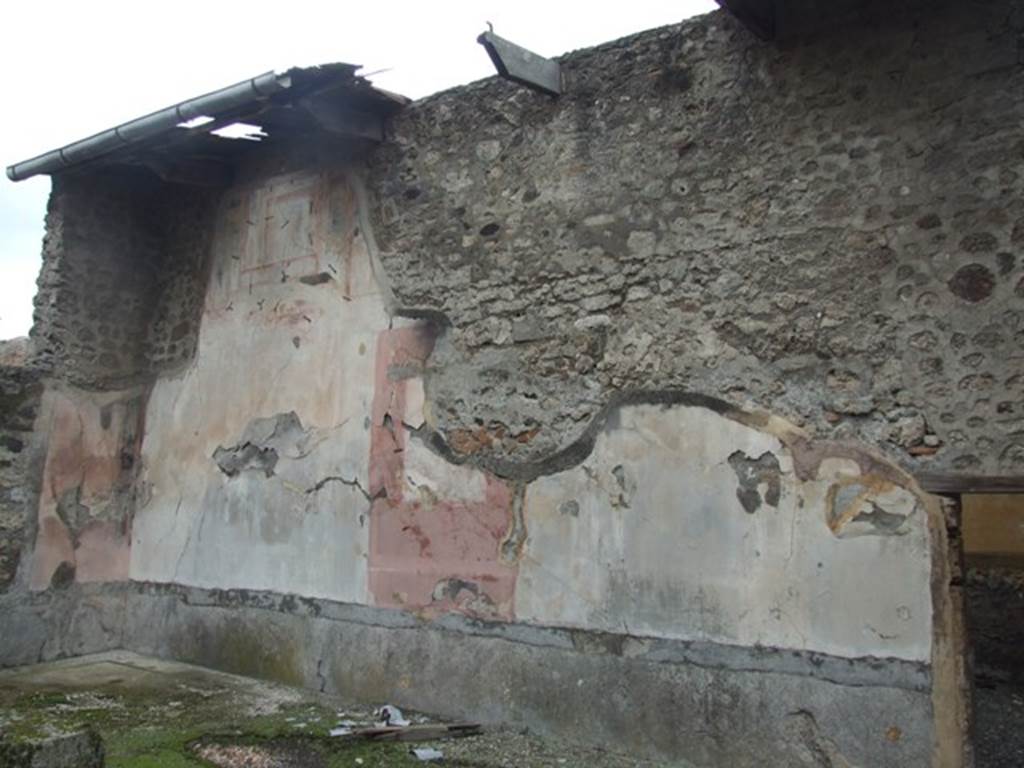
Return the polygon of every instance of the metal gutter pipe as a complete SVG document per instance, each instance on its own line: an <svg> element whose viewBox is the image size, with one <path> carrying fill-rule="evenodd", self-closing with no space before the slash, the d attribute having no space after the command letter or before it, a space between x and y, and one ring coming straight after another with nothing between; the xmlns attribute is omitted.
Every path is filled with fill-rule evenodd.
<svg viewBox="0 0 1024 768"><path fill-rule="evenodd" d="M7 167L6 172L10 180L19 181L41 174L47 174L91 160L132 144L138 143L200 116L216 117L218 113L255 101L265 100L274 94L291 87L291 76L271 71L241 82L157 111L60 148Z"/></svg>

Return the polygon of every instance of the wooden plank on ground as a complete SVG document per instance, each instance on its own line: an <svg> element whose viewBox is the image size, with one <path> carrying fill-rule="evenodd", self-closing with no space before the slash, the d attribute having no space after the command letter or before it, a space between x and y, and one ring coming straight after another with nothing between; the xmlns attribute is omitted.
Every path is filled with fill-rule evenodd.
<svg viewBox="0 0 1024 768"><path fill-rule="evenodd" d="M386 726L358 729L344 736L344 740L361 740L385 742L413 742L457 738L478 735L482 733L482 728L479 724L469 723L459 723L455 724L433 724L413 725L401 727L397 726Z"/></svg>

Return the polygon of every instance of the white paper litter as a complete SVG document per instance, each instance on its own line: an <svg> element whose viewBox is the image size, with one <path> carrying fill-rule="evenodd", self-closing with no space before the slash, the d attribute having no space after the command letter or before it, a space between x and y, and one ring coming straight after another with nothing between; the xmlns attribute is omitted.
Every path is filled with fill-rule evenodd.
<svg viewBox="0 0 1024 768"><path fill-rule="evenodd" d="M353 732L351 728L342 726L343 727L337 727L330 729L329 736L334 737L349 735Z"/></svg>
<svg viewBox="0 0 1024 768"><path fill-rule="evenodd" d="M402 713L397 707L387 704L380 708L376 714L381 726L387 726L404 727L410 725L410 721L404 718Z"/></svg>

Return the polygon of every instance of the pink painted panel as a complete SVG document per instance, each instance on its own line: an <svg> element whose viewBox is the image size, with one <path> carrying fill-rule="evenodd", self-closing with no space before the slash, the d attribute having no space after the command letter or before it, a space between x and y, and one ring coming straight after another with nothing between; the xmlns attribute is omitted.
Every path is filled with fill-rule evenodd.
<svg viewBox="0 0 1024 768"><path fill-rule="evenodd" d="M408 369L424 365L434 342L426 327L418 326L382 332L378 337L371 439L370 494L375 497L371 513L369 579L370 592L376 605L409 609L428 615L456 611L483 618L512 619L517 568L502 561L499 548L512 522L512 491L507 483L491 475L485 475L483 499L440 498L428 487L410 488L405 479L405 454L409 437L404 421L409 379L392 380L387 373L394 368Z"/></svg>
<svg viewBox="0 0 1024 768"><path fill-rule="evenodd" d="M39 525L30 581L31 589L45 589L63 562L73 567L76 581L106 581L127 579L130 541L130 519L117 498L130 485L132 470L137 460L142 426L140 400L132 397L116 400L106 396L50 390L47 394L44 413L48 426L48 440L38 512ZM59 508L62 498L69 507L83 506L82 518L70 522L81 524L76 535L61 517Z"/></svg>
<svg viewBox="0 0 1024 768"><path fill-rule="evenodd" d="M126 580L129 578L130 551L130 527L127 522L103 520L89 522L79 534L77 546L75 550L76 580L80 582L100 582Z"/></svg>

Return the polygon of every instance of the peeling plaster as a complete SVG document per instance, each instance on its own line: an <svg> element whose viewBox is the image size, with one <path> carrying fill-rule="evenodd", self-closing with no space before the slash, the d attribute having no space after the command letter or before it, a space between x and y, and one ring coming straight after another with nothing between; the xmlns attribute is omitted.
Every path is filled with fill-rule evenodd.
<svg viewBox="0 0 1024 768"><path fill-rule="evenodd" d="M778 459L771 452L765 452L756 459L749 458L741 451L736 451L728 457L729 464L733 467L739 483L736 492L737 497L746 512L752 514L760 508L762 501L762 492L764 502L769 506L778 508L780 496L780 471Z"/></svg>
<svg viewBox="0 0 1024 768"><path fill-rule="evenodd" d="M918 501L910 492L883 479L861 476L831 486L826 497L827 520L829 527L836 536L842 538L866 535L890 536L907 534L907 522L919 509Z"/></svg>

